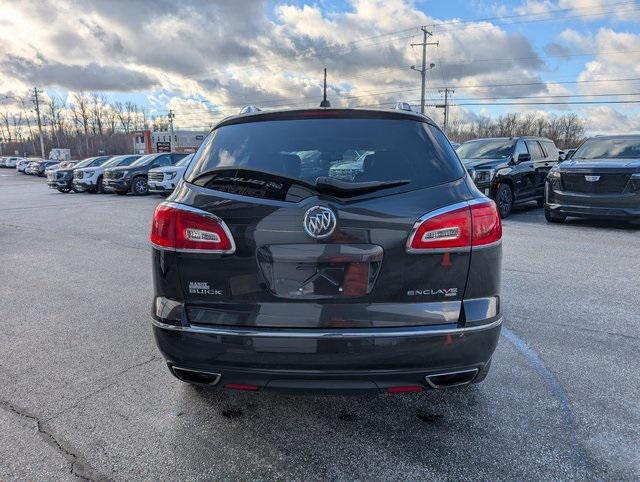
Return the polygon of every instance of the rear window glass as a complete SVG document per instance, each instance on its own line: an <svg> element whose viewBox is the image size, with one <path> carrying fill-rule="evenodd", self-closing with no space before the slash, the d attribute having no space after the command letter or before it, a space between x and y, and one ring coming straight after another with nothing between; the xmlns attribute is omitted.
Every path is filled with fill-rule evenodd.
<svg viewBox="0 0 640 482"><path fill-rule="evenodd" d="M640 159L640 137L633 137L631 138L593 138L586 141L578 148L571 158L572 160L607 159Z"/></svg>
<svg viewBox="0 0 640 482"><path fill-rule="evenodd" d="M198 182L198 177L213 170L226 173L226 182L242 183L245 178L232 173L258 171L258 173L292 178L313 185L318 178L331 178L347 183L409 181L401 187L405 190L432 186L452 181L464 176L464 170L449 143L438 129L424 122L396 119L331 118L327 119L272 120L223 126L212 132L194 156L186 176L187 181L230 192L239 192L220 186ZM264 176L252 176L252 182L258 177L265 181Z"/></svg>

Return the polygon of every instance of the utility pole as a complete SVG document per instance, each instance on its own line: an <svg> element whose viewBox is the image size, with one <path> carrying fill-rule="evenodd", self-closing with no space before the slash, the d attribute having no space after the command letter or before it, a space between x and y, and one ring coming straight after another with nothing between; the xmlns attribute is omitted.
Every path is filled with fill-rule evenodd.
<svg viewBox="0 0 640 482"><path fill-rule="evenodd" d="M46 159L43 139L42 126L40 112L39 103L39 99L38 94L43 92L34 87L33 91L34 93L34 97L33 101L35 105L35 107L37 118L38 127L40 144L41 154L41 158Z"/></svg>
<svg viewBox="0 0 640 482"><path fill-rule="evenodd" d="M174 148L174 123L173 119L175 118L175 114L173 110L169 110L168 116L169 120L170 130L170 151L173 152Z"/></svg>
<svg viewBox="0 0 640 482"><path fill-rule="evenodd" d="M444 98L444 104L439 104L435 106L438 108L444 108L444 115L443 130L446 135L447 131L448 119L448 114L449 106L448 99L449 93L454 94L455 90L448 88L443 89L445 90L439 90L439 93L444 93L445 97Z"/></svg>
<svg viewBox="0 0 640 482"><path fill-rule="evenodd" d="M422 46L422 68L418 69L414 66L410 67L413 69L421 73L421 101L420 105L421 109L421 113L425 113L425 98L426 76L427 69L426 60L426 47L429 45L439 45L439 42L427 42L428 37L434 35L427 30L426 26L422 26L421 29L423 33L423 43L412 43L411 46ZM436 65L434 64L430 64L430 69Z"/></svg>

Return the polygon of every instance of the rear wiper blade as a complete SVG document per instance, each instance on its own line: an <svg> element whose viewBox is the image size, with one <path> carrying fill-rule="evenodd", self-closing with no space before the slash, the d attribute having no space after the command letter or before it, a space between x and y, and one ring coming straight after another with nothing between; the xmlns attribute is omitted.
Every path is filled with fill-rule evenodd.
<svg viewBox="0 0 640 482"><path fill-rule="evenodd" d="M328 177L318 177L314 186L319 191L328 191L349 193L370 192L382 189L400 186L408 184L412 181L405 179L403 180L381 181L357 182L347 182L339 179Z"/></svg>
<svg viewBox="0 0 640 482"><path fill-rule="evenodd" d="M199 173L191 182L198 185L205 178L228 172L233 177L240 177L244 175L259 174L267 175L285 182L296 184L317 192L329 192L336 193L353 194L376 191L382 189L400 186L411 183L411 180L376 181L364 182L349 182L330 177L318 177L313 184L297 178L287 176L282 174L265 171L259 169L219 167Z"/></svg>
<svg viewBox="0 0 640 482"><path fill-rule="evenodd" d="M303 180L281 174L258 169L248 168L219 167L217 168L211 169L198 174L190 181L196 184L204 178L208 177L212 177L218 174L229 172L233 176L239 177L245 174L249 175L256 174L266 175L287 182L300 185L310 189L315 189L314 185Z"/></svg>

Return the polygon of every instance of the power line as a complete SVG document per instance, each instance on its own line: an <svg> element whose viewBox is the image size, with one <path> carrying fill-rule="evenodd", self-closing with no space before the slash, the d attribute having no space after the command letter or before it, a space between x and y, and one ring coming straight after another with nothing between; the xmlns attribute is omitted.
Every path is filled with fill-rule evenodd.
<svg viewBox="0 0 640 482"><path fill-rule="evenodd" d="M640 77L633 78L611 79L591 79L567 81L541 81L535 82L513 83L478 84L466 85L462 84L454 85L444 85L432 87L438 89L451 88L457 90L466 90L474 88L483 89L487 88L502 87L537 86L538 85L561 85L582 84L597 83L620 82L640 81ZM399 89L376 91L370 91L357 95L336 95L336 97L345 100L351 100L368 97L375 96L415 92L419 88L408 88L406 89ZM272 101L280 103L269 106L271 107L278 107L302 105L307 105L312 101L320 98L320 96L315 96L311 97L301 97L283 98ZM252 102L248 101L242 104L216 104L216 106L222 109L229 108L238 108L248 104L266 105L266 102ZM289 99L294 102L288 102Z"/></svg>
<svg viewBox="0 0 640 482"><path fill-rule="evenodd" d="M553 9L537 14L525 14L502 17L493 17L467 20L463 21L448 21L429 24L434 32L443 32L466 28L490 28L501 25L511 25L523 23L563 20L582 17L595 16L611 13L620 13L620 10L602 10L610 7L632 4L636 1L625 1L610 4L585 7L558 9ZM257 64L251 64L237 67L231 66L226 68L232 70L243 70L270 66L275 67L283 64L287 60L296 59L308 55L312 55L316 58L324 59L322 53L332 53L336 55L343 55L365 46L371 46L390 41L400 34L413 31L414 27L353 40L343 45L321 47L319 48L311 47L290 55L280 56L284 59L278 62L265 61ZM493 23L489 25L474 25L470 27L464 25L495 20L520 18L521 17L527 18L528 20ZM601 11L585 14L559 16L555 14L571 11L586 11L596 9ZM212 73L218 69L209 69L198 73L181 76L185 78L192 78ZM392 37L384 40L367 43L367 41L384 38L385 37ZM398 37L395 39L400 39L413 37L413 34ZM536 18L536 16L546 15L546 18ZM449 28L442 28L448 25L452 26ZM630 11L636 10L635 5ZM359 46L360 42L365 45Z"/></svg>

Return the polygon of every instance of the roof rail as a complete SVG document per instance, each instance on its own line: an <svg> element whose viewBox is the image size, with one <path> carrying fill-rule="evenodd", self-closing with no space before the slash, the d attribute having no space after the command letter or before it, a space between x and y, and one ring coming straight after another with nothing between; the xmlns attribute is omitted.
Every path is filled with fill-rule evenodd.
<svg viewBox="0 0 640 482"><path fill-rule="evenodd" d="M397 102L394 108L397 110L412 111L411 105L409 103L405 102Z"/></svg>
<svg viewBox="0 0 640 482"><path fill-rule="evenodd" d="M240 114L245 114L257 112L259 112L262 110L257 107L253 105L246 105L240 110Z"/></svg>

